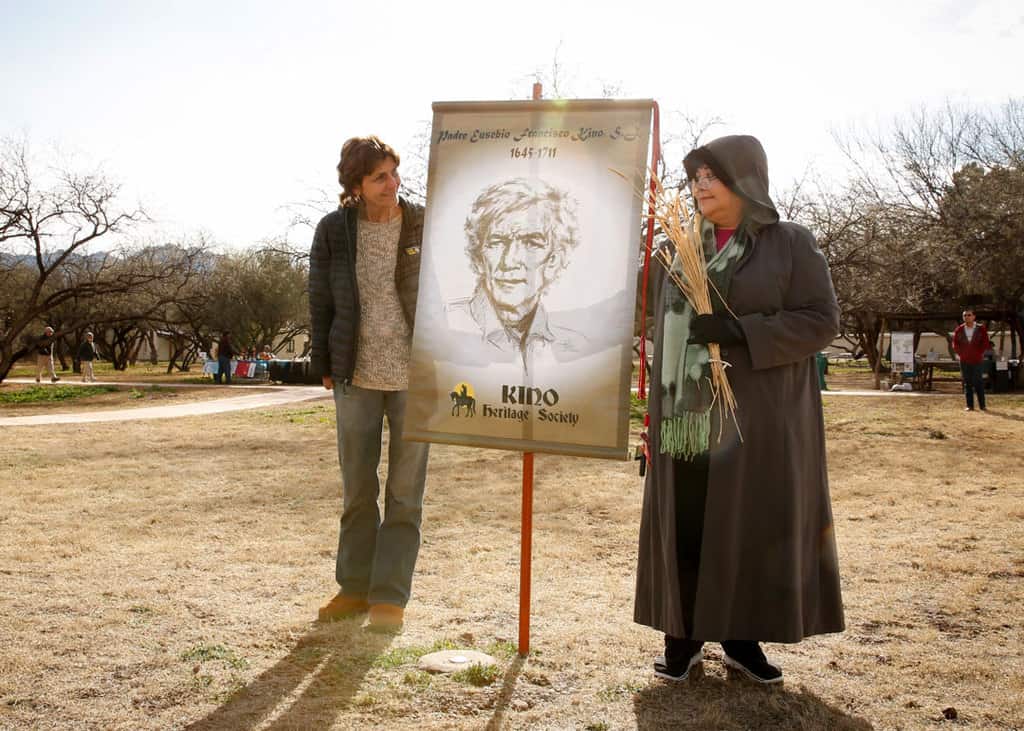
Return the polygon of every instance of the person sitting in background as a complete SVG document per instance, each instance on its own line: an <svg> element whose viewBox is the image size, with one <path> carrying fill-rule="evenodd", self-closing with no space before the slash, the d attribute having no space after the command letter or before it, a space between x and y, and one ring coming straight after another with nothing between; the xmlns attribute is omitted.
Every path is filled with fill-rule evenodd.
<svg viewBox="0 0 1024 731"><path fill-rule="evenodd" d="M262 351L258 354L257 358L260 360L273 360L275 356L272 351L270 345L264 345Z"/></svg>

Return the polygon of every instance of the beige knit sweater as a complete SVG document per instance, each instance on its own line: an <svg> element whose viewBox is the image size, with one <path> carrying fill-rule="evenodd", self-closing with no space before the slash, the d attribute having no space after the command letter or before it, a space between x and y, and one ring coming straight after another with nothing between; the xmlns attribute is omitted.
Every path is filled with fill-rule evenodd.
<svg viewBox="0 0 1024 731"><path fill-rule="evenodd" d="M402 217L397 215L392 221L377 223L363 219L359 221L357 239L356 273L361 311L355 367L352 384L361 388L389 391L399 391L408 389L408 370L411 346L411 330L404 316L395 283L395 270Z"/></svg>

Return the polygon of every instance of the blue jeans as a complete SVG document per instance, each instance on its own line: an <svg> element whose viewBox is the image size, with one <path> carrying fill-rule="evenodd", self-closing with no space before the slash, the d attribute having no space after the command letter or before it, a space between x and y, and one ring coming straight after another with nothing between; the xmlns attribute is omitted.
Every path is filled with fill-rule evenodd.
<svg viewBox="0 0 1024 731"><path fill-rule="evenodd" d="M967 408L974 409L974 394L977 394L978 403L981 409L985 409L986 406L983 373L984 375L985 363L974 364L960 363Z"/></svg>
<svg viewBox="0 0 1024 731"><path fill-rule="evenodd" d="M420 541L420 530L429 444L401 440L408 393L364 389L351 385L335 384L334 391L337 419L337 439L343 486L343 501L336 566L336 579L345 594L367 597L369 604L386 603L404 607L408 602ZM380 486L378 474L382 444L382 428L386 415L389 433L388 463L383 523L378 505Z"/></svg>
<svg viewBox="0 0 1024 731"><path fill-rule="evenodd" d="M218 372L215 376L215 383L221 383L223 377L229 386L231 383L231 357L218 357Z"/></svg>

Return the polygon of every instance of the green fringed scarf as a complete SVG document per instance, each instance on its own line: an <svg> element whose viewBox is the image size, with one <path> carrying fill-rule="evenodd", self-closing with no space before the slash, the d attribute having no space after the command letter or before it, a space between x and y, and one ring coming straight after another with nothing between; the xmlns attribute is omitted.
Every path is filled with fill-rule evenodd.
<svg viewBox="0 0 1024 731"><path fill-rule="evenodd" d="M675 458L691 459L709 450L712 398L709 349L704 345L687 343L695 312L683 294L670 278L665 284L663 343L661 374L662 416L660 426L660 451ZM750 239L742 223L721 251L717 251L714 225L705 219L701 227L701 236L709 277L714 286L710 291L715 314L726 313L724 301L728 296L732 273L749 248ZM681 279L685 279L677 256L671 268Z"/></svg>

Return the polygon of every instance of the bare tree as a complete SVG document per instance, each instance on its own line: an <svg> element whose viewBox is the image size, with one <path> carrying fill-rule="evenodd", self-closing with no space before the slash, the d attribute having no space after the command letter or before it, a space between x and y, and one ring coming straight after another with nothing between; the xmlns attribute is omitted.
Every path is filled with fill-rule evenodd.
<svg viewBox="0 0 1024 731"><path fill-rule="evenodd" d="M873 133L855 132L832 135L853 168L852 181L861 194L877 203L928 223L938 218L940 206L957 172L970 163L985 169L996 167L1020 168L1024 157L1024 99L1011 99L996 109L976 108L949 102L937 109L922 107L905 117L896 119L889 129Z"/></svg>
<svg viewBox="0 0 1024 731"><path fill-rule="evenodd" d="M941 109L918 109L883 133L837 136L838 144L852 165L850 179L833 192L819 183L803 187L784 203L794 218L814 230L829 260L843 313L844 332L858 354L864 352L875 365L881 312L955 312L960 301L978 300L1011 307L1019 306L1024 290L1019 273L1024 270L1019 243L1024 234L1024 167L1024 106L1016 99L995 110L945 104ZM918 326L945 333L949 323L918 321Z"/></svg>
<svg viewBox="0 0 1024 731"><path fill-rule="evenodd" d="M118 276L121 281L133 285L121 289L111 288L98 295L87 291L84 296L72 295L47 312L47 322L63 335L64 349L74 357L87 329L93 331L100 356L111 361L116 369L123 370L136 361L141 346L147 342L153 344L155 331L165 329L168 309L194 296L189 283L198 278L206 266L208 255L202 246L166 245L133 248L106 254L104 264L110 276ZM81 272L76 272L68 283L89 281ZM156 349L151 347L151 360ZM77 373L77 360L73 365Z"/></svg>
<svg viewBox="0 0 1024 731"><path fill-rule="evenodd" d="M128 291L160 273L143 274L118 268L116 254L91 252L92 246L102 239L128 230L146 217L142 209L123 209L117 202L118 187L100 173L57 170L49 175L31 162L27 142L5 139L0 142L0 280L4 285L3 309L5 326L0 337L0 380L4 379L14 362L28 351L28 344L21 339L33 325L38 327L49 311L74 298L84 299L118 291Z"/></svg>

